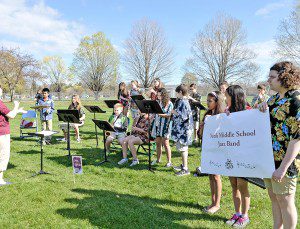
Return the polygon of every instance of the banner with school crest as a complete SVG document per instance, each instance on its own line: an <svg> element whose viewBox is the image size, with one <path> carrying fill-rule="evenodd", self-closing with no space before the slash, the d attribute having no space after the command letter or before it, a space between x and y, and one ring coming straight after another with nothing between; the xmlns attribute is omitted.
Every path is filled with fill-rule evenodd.
<svg viewBox="0 0 300 229"><path fill-rule="evenodd" d="M206 117L205 122L203 136L201 163L202 173L226 175L226 176L245 177L270 178L275 169L272 147L270 124L270 120L268 111L264 113L254 109L250 110L232 113L228 117L226 114L222 114Z"/></svg>

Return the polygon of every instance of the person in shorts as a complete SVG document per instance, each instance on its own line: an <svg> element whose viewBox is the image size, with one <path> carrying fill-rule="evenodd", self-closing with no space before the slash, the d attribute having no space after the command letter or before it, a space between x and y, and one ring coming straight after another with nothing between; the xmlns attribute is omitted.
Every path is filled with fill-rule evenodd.
<svg viewBox="0 0 300 229"><path fill-rule="evenodd" d="M272 66L270 70L268 81L271 90L278 93L271 96L267 103L261 103L258 107L261 111L265 111L268 106L269 108L271 127L271 132L273 152L275 164L275 170L272 175L272 179L264 179L272 205L273 219L273 228L285 228L294 229L297 225L297 212L295 202L297 179L300 168L300 118L300 92L299 88L300 82L300 68L290 62L279 62Z"/></svg>

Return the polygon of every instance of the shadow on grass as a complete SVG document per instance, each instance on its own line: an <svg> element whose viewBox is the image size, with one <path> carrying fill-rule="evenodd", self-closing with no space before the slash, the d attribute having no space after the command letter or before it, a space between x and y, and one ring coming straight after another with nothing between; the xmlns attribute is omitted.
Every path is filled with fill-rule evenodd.
<svg viewBox="0 0 300 229"><path fill-rule="evenodd" d="M174 209L183 207L188 208L200 209L204 207L195 204L183 202L177 202L168 200L164 200L147 197L142 197L126 194L122 194L105 190L74 189L73 192L85 195L85 197L80 199L74 198L66 199L66 203L76 204L77 208L66 208L57 210L57 213L69 219L76 219L87 220L94 226L105 228L139 228L189 228L177 222L184 220L194 220L217 221L225 221L226 219L217 215L208 215L204 213L191 213L191 209L185 209L185 211L174 211ZM200 228L207 228L205 227L197 227Z"/></svg>
<svg viewBox="0 0 300 229"><path fill-rule="evenodd" d="M13 164L9 162L7 168L8 169L13 169L17 167Z"/></svg>

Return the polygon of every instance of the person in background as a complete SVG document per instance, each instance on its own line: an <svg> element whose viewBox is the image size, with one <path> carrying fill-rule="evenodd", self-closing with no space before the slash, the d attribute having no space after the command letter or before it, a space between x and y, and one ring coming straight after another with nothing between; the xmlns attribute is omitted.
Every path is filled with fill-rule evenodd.
<svg viewBox="0 0 300 229"><path fill-rule="evenodd" d="M226 108L225 97L221 92L217 91L211 91L207 96L207 105L208 109L204 115L203 119L200 125L200 137L202 137L203 133L205 119L210 116L215 115L222 113L224 113ZM216 174L209 174L210 185L211 195L211 205L205 207L203 210L208 213L213 214L217 212L220 208L221 195L222 189L222 185L221 176Z"/></svg>
<svg viewBox="0 0 300 229"><path fill-rule="evenodd" d="M157 159L152 162L152 166L153 165L160 163L161 159L162 151L162 146L164 146L167 156L167 164L164 166L168 168L172 166L171 159L171 148L169 142L169 140L171 132L171 119L170 121L171 112L173 109L173 104L170 100L169 94L165 88L160 88L157 94L159 102L160 107L162 108L163 114L156 114L154 118L154 122L152 124L152 136L156 141L156 145Z"/></svg>
<svg viewBox="0 0 300 229"><path fill-rule="evenodd" d="M107 137L105 145L106 147L107 153L111 152L110 151L110 146L113 141L113 140L117 139L121 145L126 136L126 132L128 125L128 117L123 114L123 105L120 103L116 103L114 106L114 114L110 116L108 122L113 126L116 131L115 132L111 132L109 136Z"/></svg>
<svg viewBox="0 0 300 229"><path fill-rule="evenodd" d="M134 80L133 81L132 79L131 84L130 96L141 95L142 93L141 94L141 89L139 87L138 81ZM132 119L135 119L139 114L139 110L137 106L133 100L132 98L130 101L130 108Z"/></svg>
<svg viewBox="0 0 300 229"><path fill-rule="evenodd" d="M1 125L0 132L0 186L11 184L11 183L4 180L3 178L3 174L7 169L8 164L10 156L10 126L9 119L13 119L19 113L26 113L26 112L23 108L19 108L19 102L15 101L14 102L14 106L13 110L11 110L5 105L1 99L0 100L0 127ZM0 87L0 98L2 98L2 90Z"/></svg>
<svg viewBox="0 0 300 229"><path fill-rule="evenodd" d="M152 100L157 100L157 93L159 89L163 87L161 80L159 78L155 78L152 83L152 86L151 86L149 91L145 94Z"/></svg>
<svg viewBox="0 0 300 229"><path fill-rule="evenodd" d="M176 144L176 149L181 152L182 158L182 163L180 166L174 167L174 170L179 172L174 173L178 176L182 176L190 174L188 167L188 146L192 144L193 124L193 120L192 113L188 98L188 88L185 84L181 84L175 89L176 93L177 100L176 105L172 111L173 119L173 123L172 128L171 137Z"/></svg>
<svg viewBox="0 0 300 229"><path fill-rule="evenodd" d="M42 91L43 98L38 101L38 105L43 106L48 106L48 108L44 108L40 110L40 117L42 125L42 129L45 130L52 130L52 123L54 107L54 103L52 99L49 98L49 95L50 91L48 88L44 88ZM51 144L50 141L51 141L51 137L45 137L45 144Z"/></svg>
<svg viewBox="0 0 300 229"><path fill-rule="evenodd" d="M266 93L266 86L264 84L260 84L257 86L258 94L258 95L254 97L251 103L251 107L253 108L257 108L259 104L263 102L267 102L269 98L269 97Z"/></svg>
<svg viewBox="0 0 300 229"><path fill-rule="evenodd" d="M128 114L128 112L130 104L130 94L128 90L127 89L126 84L125 82L121 82L119 85L118 98L119 102L123 105L123 113L126 117Z"/></svg>
<svg viewBox="0 0 300 229"><path fill-rule="evenodd" d="M226 91L226 90L229 86L228 82L226 81L222 81L224 82L220 83L219 87L220 91L224 96Z"/></svg>
<svg viewBox="0 0 300 229"><path fill-rule="evenodd" d="M263 102L257 106L261 111L265 111L269 107L271 126L271 131L272 143L275 166L275 170L272 175L272 179L264 179L272 205L273 221L273 228L284 228L295 229L297 226L297 209L295 203L297 180L299 176L300 166L300 92L300 68L290 62L278 62L270 68L268 81L271 90L278 93L271 96L267 103Z"/></svg>
<svg viewBox="0 0 300 229"><path fill-rule="evenodd" d="M193 103L197 102L201 102L201 95L197 92L197 88L196 84L192 83L190 86L189 93L189 99L192 111L193 118L194 130L194 143L197 143L198 139L197 134L198 128L199 130L200 113L200 109Z"/></svg>
<svg viewBox="0 0 300 229"><path fill-rule="evenodd" d="M85 117L85 113L80 100L79 95L76 94L72 96L72 101L68 108L70 110L78 110L79 112L79 119L80 123L79 124L75 123L73 124L74 126L75 133L77 142L80 142L81 140L79 132L79 127L83 126L84 124ZM64 139L62 139L62 141L66 141L67 137L67 133L64 127L63 129L64 135Z"/></svg>

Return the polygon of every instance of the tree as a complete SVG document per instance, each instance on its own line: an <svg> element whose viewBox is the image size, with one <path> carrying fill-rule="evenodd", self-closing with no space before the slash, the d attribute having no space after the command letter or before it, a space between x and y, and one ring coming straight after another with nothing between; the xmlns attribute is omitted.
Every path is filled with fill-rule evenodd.
<svg viewBox="0 0 300 229"><path fill-rule="evenodd" d="M277 46L277 50L276 48L275 54L277 54L280 59L283 59L293 61L299 64L300 64L300 12L293 11L287 19L282 20L278 28L278 33L275 39Z"/></svg>
<svg viewBox="0 0 300 229"><path fill-rule="evenodd" d="M88 36L84 37L81 41L78 48L76 50L75 56L73 60L72 69L74 73L85 86L93 92L96 100L100 99L99 98L99 93L103 90L104 86L112 82L111 78L112 79L118 70L119 59L119 55L112 45L108 39L106 39L105 34L101 32L98 32L90 37Z"/></svg>
<svg viewBox="0 0 300 229"><path fill-rule="evenodd" d="M63 86L67 84L66 83L70 81L70 76L63 60L60 56L47 56L43 58L42 65L42 72L45 78L47 78L50 82L52 92L53 91L57 93L58 94L58 98L60 101L61 97L61 93L63 89Z"/></svg>
<svg viewBox="0 0 300 229"><path fill-rule="evenodd" d="M189 86L190 84L195 83L197 86L198 84L198 79L196 75L192 73L186 72L188 73L185 73L181 80L181 83L183 83Z"/></svg>
<svg viewBox="0 0 300 229"><path fill-rule="evenodd" d="M129 38L125 42L125 52L123 58L124 65L129 74L132 75L132 78L139 81L145 88L148 88L152 82L154 78L158 78L162 79L171 74L172 73L173 57L173 51L171 47L167 44L162 28L154 22L145 19L138 22L134 25Z"/></svg>
<svg viewBox="0 0 300 229"><path fill-rule="evenodd" d="M8 91L10 95L10 101L13 101L13 99L16 89L22 87L24 90L24 84L25 80L32 72L37 71L38 66L38 62L30 55L21 53L18 49L6 49L2 47L0 51L0 72L1 82Z"/></svg>
<svg viewBox="0 0 300 229"><path fill-rule="evenodd" d="M259 67L251 61L257 56L250 49L246 47L246 35L242 28L242 25L240 21L231 17L223 15L219 15L207 24L204 29L197 34L192 44L191 53L192 51L192 57L187 60L185 67L191 72L198 76L199 80L204 83L209 84L215 88L218 88L220 84L224 81L236 82L242 79L250 79L253 81L256 77L256 73Z"/></svg>

